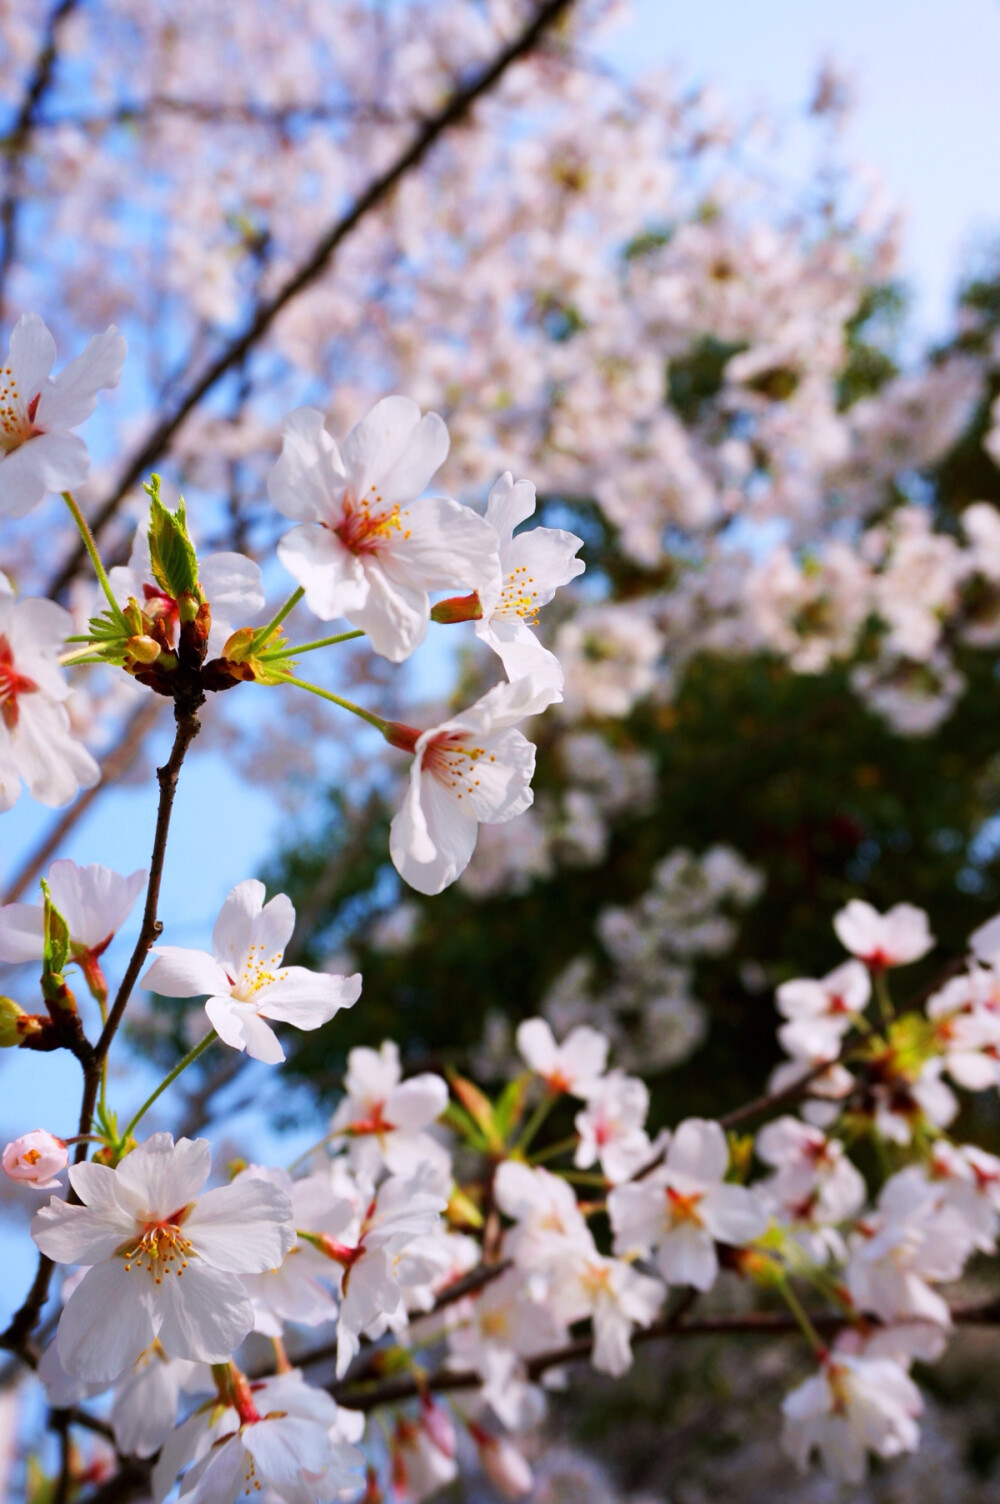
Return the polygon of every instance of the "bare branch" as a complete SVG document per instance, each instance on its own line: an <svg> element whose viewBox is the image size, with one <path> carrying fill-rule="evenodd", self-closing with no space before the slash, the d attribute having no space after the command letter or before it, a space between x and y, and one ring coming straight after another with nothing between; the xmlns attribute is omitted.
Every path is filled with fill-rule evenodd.
<svg viewBox="0 0 1000 1504"><path fill-rule="evenodd" d="M269 329L281 311L326 270L339 246L371 211L383 203L400 181L421 164L442 135L465 118L475 102L487 94L511 67L536 47L548 30L570 9L575 0L543 0L524 29L467 85L456 89L439 112L425 121L411 141L384 172L375 178L342 217L320 238L309 255L271 298L261 304L243 333L231 340L203 373L188 388L131 459L112 493L90 520L93 533L98 536L114 516L127 493L160 458L188 416L223 377L236 368ZM83 544L78 544L51 582L48 593L55 598L63 591L85 560Z"/></svg>

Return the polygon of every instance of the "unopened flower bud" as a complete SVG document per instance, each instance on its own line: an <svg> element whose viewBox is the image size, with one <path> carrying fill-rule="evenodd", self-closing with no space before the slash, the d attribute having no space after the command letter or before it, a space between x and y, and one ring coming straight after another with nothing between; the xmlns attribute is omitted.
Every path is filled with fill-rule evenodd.
<svg viewBox="0 0 1000 1504"><path fill-rule="evenodd" d="M144 664L152 664L160 658L162 650L159 644L151 637L141 634L130 637L125 646L126 655Z"/></svg>
<svg viewBox="0 0 1000 1504"><path fill-rule="evenodd" d="M20 1021L30 1017L14 1000L7 997L0 997L0 1048L10 1048L19 1046L25 1036L25 1030Z"/></svg>
<svg viewBox="0 0 1000 1504"><path fill-rule="evenodd" d="M477 1426L469 1427L479 1449L480 1462L486 1476L503 1497L511 1500L521 1498L531 1492L534 1480L531 1470L525 1458L507 1438L494 1436Z"/></svg>
<svg viewBox="0 0 1000 1504"><path fill-rule="evenodd" d="M41 1191L58 1188L59 1183L54 1177L67 1166L69 1157L66 1143L45 1130L37 1129L19 1137L7 1144L0 1159L3 1171L9 1178Z"/></svg>
<svg viewBox="0 0 1000 1504"><path fill-rule="evenodd" d="M470 595L453 597L436 603L431 610L431 619L440 624L452 624L472 620L482 619L482 606L477 592L473 591Z"/></svg>
<svg viewBox="0 0 1000 1504"><path fill-rule="evenodd" d="M223 647L221 657L233 662L241 662L246 660L251 654L255 632L254 627L242 627L233 632L227 640Z"/></svg>

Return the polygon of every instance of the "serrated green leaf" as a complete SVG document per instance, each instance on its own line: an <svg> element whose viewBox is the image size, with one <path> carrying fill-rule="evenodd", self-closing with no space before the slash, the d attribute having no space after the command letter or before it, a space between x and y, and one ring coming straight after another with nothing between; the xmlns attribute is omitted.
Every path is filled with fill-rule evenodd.
<svg viewBox="0 0 1000 1504"><path fill-rule="evenodd" d="M70 935L68 923L52 901L48 884L43 879L41 886L44 898L44 937L43 966L45 975L60 976L69 959Z"/></svg>
<svg viewBox="0 0 1000 1504"><path fill-rule="evenodd" d="M151 499L148 535L152 571L155 581L163 591L175 600L185 594L198 594L198 569L196 552L187 531L185 502L179 497L177 510L172 514L160 499L159 477L154 475L144 488Z"/></svg>

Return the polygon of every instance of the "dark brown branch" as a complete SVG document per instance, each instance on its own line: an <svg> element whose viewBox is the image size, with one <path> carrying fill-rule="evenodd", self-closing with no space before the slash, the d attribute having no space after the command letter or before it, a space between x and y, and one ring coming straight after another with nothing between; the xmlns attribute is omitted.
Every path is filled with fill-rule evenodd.
<svg viewBox="0 0 1000 1504"><path fill-rule="evenodd" d="M89 521L96 537L114 516L124 497L160 458L187 417L226 374L234 370L268 330L285 307L326 270L339 246L371 211L383 203L408 173L418 167L441 137L466 117L474 103L488 93L514 63L526 56L571 7L575 0L543 0L524 29L467 85L456 89L442 109L420 127L410 143L355 201L351 208L320 238L309 255L271 298L261 304L243 333L231 340L200 377L192 383L131 459L111 495ZM62 592L87 557L81 541L52 580L48 593L55 598Z"/></svg>
<svg viewBox="0 0 1000 1504"><path fill-rule="evenodd" d="M6 282L16 255L17 233L17 215L22 182L22 167L41 104L52 82L57 56L58 33L63 23L77 7L79 0L59 0L50 14L16 119L3 145L7 160L7 183L0 206L0 231L3 241L0 257L0 312L4 306Z"/></svg>
<svg viewBox="0 0 1000 1504"><path fill-rule="evenodd" d="M14 873L0 901L0 906L17 901L60 848L66 837L98 797L127 771L141 751L145 736L155 723L162 707L162 700L150 697L144 699L129 718L119 739L102 761L100 781L80 794L76 801L58 817L37 847L27 855Z"/></svg>
<svg viewBox="0 0 1000 1504"><path fill-rule="evenodd" d="M157 772L159 801L141 930L107 1020L84 1074L84 1086L77 1133L83 1135L90 1134L104 1063L148 953L163 928L158 916L158 904L171 816L180 769L188 749L200 730L198 711L204 698L199 691L189 699L175 703L176 732L169 759ZM34 1356L29 1339L48 1296L54 1266L51 1260L41 1254L31 1290L0 1339L0 1348L15 1352L34 1367ZM76 1164L85 1159L90 1145L81 1141L74 1152ZM68 1201L78 1200L71 1188Z"/></svg>

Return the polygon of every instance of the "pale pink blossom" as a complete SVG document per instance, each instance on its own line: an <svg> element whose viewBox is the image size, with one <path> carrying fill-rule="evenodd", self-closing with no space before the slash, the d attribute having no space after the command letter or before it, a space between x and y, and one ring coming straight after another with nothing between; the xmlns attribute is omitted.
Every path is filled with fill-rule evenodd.
<svg viewBox="0 0 1000 1504"><path fill-rule="evenodd" d="M782 1446L804 1472L814 1450L819 1452L824 1468L838 1481L859 1484L866 1474L868 1451L887 1458L916 1450L920 1438L916 1418L924 1407L918 1390L903 1368L890 1359L861 1357L836 1350L823 1359L819 1372L786 1396L782 1406L784 1419Z"/></svg>
<svg viewBox="0 0 1000 1504"><path fill-rule="evenodd" d="M55 1177L67 1166L69 1157L66 1143L46 1130L36 1129L13 1140L4 1147L0 1163L5 1174L12 1180L41 1191L58 1188L59 1182Z"/></svg>
<svg viewBox="0 0 1000 1504"><path fill-rule="evenodd" d="M523 1021L518 1027L516 1036L517 1048L529 1069L541 1077L550 1092L569 1094L585 1100L596 1090L605 1070L609 1045L607 1037L587 1025L581 1025L570 1031L561 1045L557 1045L550 1025L542 1017Z"/></svg>
<svg viewBox="0 0 1000 1504"><path fill-rule="evenodd" d="M300 523L277 546L281 561L305 591L307 604L323 621L342 616L367 633L375 652L399 663L423 641L430 615L429 590L493 585L499 570L496 534L478 514L443 496L418 499L448 454L448 431L438 414L421 415L417 404L403 396L384 397L349 434L341 451L324 426L323 415L311 407L298 410L285 419L282 455L269 476L269 494L277 509Z"/></svg>
<svg viewBox="0 0 1000 1504"><path fill-rule="evenodd" d="M94 412L99 391L118 385L127 345L113 325L89 341L84 351L54 378L49 375L57 353L54 338L38 314L23 314L12 331L8 357L0 372L0 512L14 518L24 516L41 501L46 492L70 490L88 479L89 455L84 441L72 432Z"/></svg>
<svg viewBox="0 0 1000 1504"><path fill-rule="evenodd" d="M283 1022L303 1030L314 1030L330 1020L342 1008L352 1006L362 991L360 974L347 977L312 972L299 966L282 966L282 957L295 929L295 910L286 895L279 894L265 904L265 885L251 878L231 889L213 928L213 954L171 946L155 947L156 959L143 976L141 985L169 997L207 996L206 1009L211 1024L225 1043L269 1064L284 1060L284 1051L266 1019Z"/></svg>
<svg viewBox="0 0 1000 1504"><path fill-rule="evenodd" d="M908 903L898 903L883 915L863 900L853 899L834 917L834 928L841 943L873 969L893 967L919 960L935 945L935 939L930 932L926 912Z"/></svg>
<svg viewBox="0 0 1000 1504"><path fill-rule="evenodd" d="M441 1076L425 1072L403 1081L398 1046L392 1041L384 1041L379 1051L360 1046L349 1052L345 1083L346 1095L335 1110L330 1134L347 1142L352 1166L374 1176L383 1165L393 1174L413 1175L421 1163L439 1164L448 1160L447 1152L426 1130L441 1116L448 1104L448 1087Z"/></svg>

